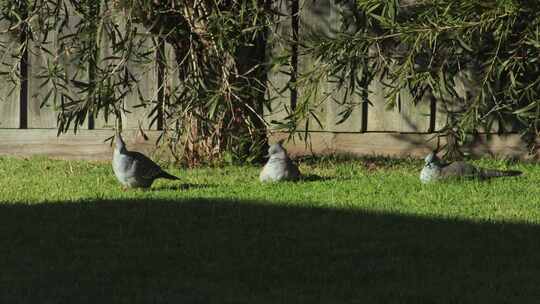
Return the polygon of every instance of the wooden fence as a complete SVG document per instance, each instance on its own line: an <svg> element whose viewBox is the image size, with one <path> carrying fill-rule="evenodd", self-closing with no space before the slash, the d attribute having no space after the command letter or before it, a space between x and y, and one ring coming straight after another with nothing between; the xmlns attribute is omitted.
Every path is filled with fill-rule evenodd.
<svg viewBox="0 0 540 304"><path fill-rule="evenodd" d="M399 100L394 108L387 110L382 84L374 81L370 86L370 100L373 105L361 104L345 123L337 124L342 106L330 99L317 111L325 127L319 129L314 123L310 135L310 146L298 141L289 143L289 149L295 153L342 153L422 156L435 147L434 133L446 124L445 112L435 100L427 98L417 105L413 105L411 97ZM90 159L110 159L111 147L103 141L112 135L113 123L98 117L89 117L88 121L76 135L70 133L57 136L57 113L51 96L46 103L41 104L48 90L47 85L43 86L40 75L51 55L31 45L27 55L20 63L20 73L28 79L15 85L0 85L0 154L24 156L40 154L61 158ZM291 16L276 28L277 34L301 39L313 31L333 36L340 29L339 17L343 8L335 4L335 0L322 0L316 1L298 0L291 6L282 5L281 10ZM313 68L314 61L310 57L298 56L298 46L294 44L274 45L274 53L289 49L292 53L292 70L287 74L272 70L269 75L270 87L268 94L274 101L272 111L264 114L267 121L284 119L286 108L296 103L303 92L287 88L287 83L299 73ZM130 113L124 118L128 141L139 150L152 151L154 142L159 133L159 124L149 126L149 108L135 106L140 104L139 92L124 97L125 107ZM469 147L470 152L480 154L499 154L515 157L524 157L528 150L516 134L502 136L492 135L488 133L478 137L474 144ZM170 80L160 77L159 67L153 62L132 67L142 86L140 91L145 99L158 99L158 89ZM17 39L1 30L6 24L0 24L0 44L17 46ZM13 60L6 51L1 58L1 64L9 64ZM150 138L145 140L137 130L140 123ZM335 84L327 83L322 90L335 91ZM102 51L104 56L111 52L105 42ZM75 13L73 18L69 18L72 25L78 21ZM284 134L275 133L273 137L283 137ZM334 97L338 99L340 93L336 92ZM68 71L88 74L84 71Z"/></svg>

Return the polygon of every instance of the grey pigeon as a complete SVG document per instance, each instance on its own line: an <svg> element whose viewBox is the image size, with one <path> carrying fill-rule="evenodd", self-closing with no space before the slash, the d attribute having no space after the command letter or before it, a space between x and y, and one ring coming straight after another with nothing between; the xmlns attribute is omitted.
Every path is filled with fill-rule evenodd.
<svg viewBox="0 0 540 304"><path fill-rule="evenodd" d="M487 169L476 167L468 163L460 161L449 163L445 163L438 158L434 152L433 152L425 157L425 165L420 174L420 179L423 183L427 183L438 180L463 178L464 179L481 179L481 180L498 177L514 176L518 176L522 174L522 172L513 170L506 171L490 169Z"/></svg>
<svg viewBox="0 0 540 304"><path fill-rule="evenodd" d="M180 179L162 170L160 166L141 153L133 151L128 151L121 135L119 132L117 132L115 142L115 148L112 161L113 170L118 181L126 188L147 188L151 186L155 179L162 178L173 180L177 180Z"/></svg>
<svg viewBox="0 0 540 304"><path fill-rule="evenodd" d="M292 161L287 154L286 150L283 147L281 142L270 145L268 152L269 159L263 168L260 174L259 178L261 182L293 181L295 181L301 178L301 174L298 168Z"/></svg>

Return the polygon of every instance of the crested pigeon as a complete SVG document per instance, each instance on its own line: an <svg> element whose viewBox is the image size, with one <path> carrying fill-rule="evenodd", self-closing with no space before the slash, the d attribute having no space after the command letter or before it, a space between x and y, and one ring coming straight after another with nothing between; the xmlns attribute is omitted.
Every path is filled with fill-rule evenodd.
<svg viewBox="0 0 540 304"><path fill-rule="evenodd" d="M281 141L271 145L268 150L268 155L269 159L263 168L258 179L262 182L293 181L295 181L301 178L301 174L298 168L292 161L289 157L286 151L283 147Z"/></svg>
<svg viewBox="0 0 540 304"><path fill-rule="evenodd" d="M179 178L168 173L161 169L161 167L142 153L127 150L125 143L120 133L117 131L115 141L115 147L112 161L112 165L114 173L119 182L126 188L147 188L151 186L155 179L162 178L173 180L178 180Z"/></svg>
<svg viewBox="0 0 540 304"><path fill-rule="evenodd" d="M425 164L420 174L420 180L424 183L428 183L433 181L456 178L471 179L481 179L481 180L498 177L514 176L518 176L522 174L522 171L510 170L506 171L490 169L487 169L476 167L468 163L461 161L446 163L439 159L434 151L425 157Z"/></svg>

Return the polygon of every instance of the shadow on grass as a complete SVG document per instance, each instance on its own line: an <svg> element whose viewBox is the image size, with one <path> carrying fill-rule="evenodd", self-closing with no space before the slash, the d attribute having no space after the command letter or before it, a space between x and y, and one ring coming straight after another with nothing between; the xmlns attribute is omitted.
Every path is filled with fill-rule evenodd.
<svg viewBox="0 0 540 304"><path fill-rule="evenodd" d="M148 189L149 191L180 190L200 189L204 189L208 188L215 187L215 185L207 184L199 184L185 183L181 183L179 184L171 184L163 185L152 187Z"/></svg>
<svg viewBox="0 0 540 304"><path fill-rule="evenodd" d="M540 227L526 224L478 223L387 214L278 206L265 202L202 200L179 201L115 201L29 205L0 205L0 303L535 303L540 297L539 281L540 269Z"/></svg>
<svg viewBox="0 0 540 304"><path fill-rule="evenodd" d="M303 174L302 177L300 181L303 182L309 182L326 181L336 179L335 177L323 176L318 175L314 174Z"/></svg>

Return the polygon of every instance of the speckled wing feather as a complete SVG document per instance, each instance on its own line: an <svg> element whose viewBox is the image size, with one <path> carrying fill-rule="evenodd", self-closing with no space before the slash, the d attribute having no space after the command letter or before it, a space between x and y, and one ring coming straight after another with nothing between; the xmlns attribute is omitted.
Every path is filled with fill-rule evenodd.
<svg viewBox="0 0 540 304"><path fill-rule="evenodd" d="M512 170L504 170L484 169L480 168L482 178L489 178L502 177L517 176L522 175L522 171Z"/></svg>
<svg viewBox="0 0 540 304"><path fill-rule="evenodd" d="M441 167L439 178L443 179L450 178L476 178L481 177L479 169L472 165L461 161L457 161L459 162L454 162Z"/></svg>
<svg viewBox="0 0 540 304"><path fill-rule="evenodd" d="M293 162L289 157L287 160L287 170L289 174L289 179L293 180L297 180L300 179L301 175L301 174L297 166Z"/></svg>
<svg viewBox="0 0 540 304"><path fill-rule="evenodd" d="M132 167L135 171L134 172L135 175L145 179L152 180L160 177L163 171L160 166L150 159L143 154L138 152L132 151L125 153L133 159Z"/></svg>
<svg viewBox="0 0 540 304"><path fill-rule="evenodd" d="M489 169L479 168L465 162L458 161L447 165L441 168L440 178L453 178L451 177L460 178L475 178L486 179L498 177L514 176L518 176L522 174L522 172L514 170L510 170L506 171L502 170Z"/></svg>

